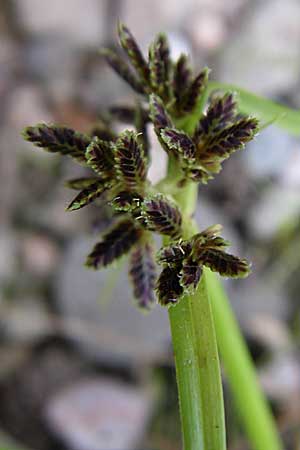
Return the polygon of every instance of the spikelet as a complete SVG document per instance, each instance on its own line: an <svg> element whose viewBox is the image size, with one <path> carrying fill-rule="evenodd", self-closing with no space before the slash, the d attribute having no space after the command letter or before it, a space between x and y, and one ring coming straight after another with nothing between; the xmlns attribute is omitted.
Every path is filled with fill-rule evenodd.
<svg viewBox="0 0 300 450"><path fill-rule="evenodd" d="M131 220L125 219L116 225L107 233L103 237L102 241L96 244L92 251L87 257L86 264L88 267L92 267L96 269L107 266L129 252L132 247L138 242L142 234L142 230L135 225Z"/></svg>
<svg viewBox="0 0 300 450"><path fill-rule="evenodd" d="M53 125L49 125L41 123L34 126L30 126L24 129L22 134L24 139L43 149L52 153L59 153L63 155L68 155L80 162L85 162L85 151L91 140L87 135L77 132L70 128L62 126Z"/></svg>
<svg viewBox="0 0 300 450"><path fill-rule="evenodd" d="M129 274L133 285L135 298L139 307L143 309L148 310L154 306L155 300L154 290L155 286L156 274L155 262L154 262L152 245L148 242L143 242L135 246L130 256Z"/></svg>
<svg viewBox="0 0 300 450"><path fill-rule="evenodd" d="M138 141L138 135L134 132L126 130L120 135L113 148L114 151L115 167L119 181L126 187L131 190L135 190L141 188L146 180L147 168L146 159L142 145Z"/></svg>
<svg viewBox="0 0 300 450"><path fill-rule="evenodd" d="M167 235L174 238L178 238L181 234L182 217L180 211L177 206L166 197L161 194L155 194L157 195L150 196L145 199L141 206L141 213L146 223L146 227L150 230L160 234Z"/></svg>

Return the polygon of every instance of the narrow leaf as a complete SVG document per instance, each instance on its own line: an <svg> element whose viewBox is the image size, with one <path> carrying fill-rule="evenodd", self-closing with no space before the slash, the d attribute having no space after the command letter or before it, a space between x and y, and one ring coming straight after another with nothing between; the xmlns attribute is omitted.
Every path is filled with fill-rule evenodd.
<svg viewBox="0 0 300 450"><path fill-rule="evenodd" d="M102 241L96 244L92 252L88 255L86 263L87 267L92 267L96 269L107 266L120 257L128 253L131 248L137 243L143 231L135 225L132 221L127 219L120 222L104 235Z"/></svg>

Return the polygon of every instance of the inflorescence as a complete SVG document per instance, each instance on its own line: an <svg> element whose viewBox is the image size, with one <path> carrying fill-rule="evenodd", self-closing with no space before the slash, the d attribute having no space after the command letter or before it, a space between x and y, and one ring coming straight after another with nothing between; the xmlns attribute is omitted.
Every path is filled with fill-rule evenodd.
<svg viewBox="0 0 300 450"><path fill-rule="evenodd" d="M181 55L176 62L171 60L168 42L165 34L159 34L149 47L149 56L146 60L132 35L126 26L120 23L118 32L121 45L127 56L127 61L111 50L105 49L102 53L113 70L131 86L141 97L135 107L113 107L108 111L109 123L92 129L87 135L64 126L43 124L27 127L22 134L26 140L50 152L67 155L91 170L91 176L69 180L65 185L79 192L66 209L70 211L78 210L95 201L109 204L117 221L95 246L87 258L86 266L98 269L107 266L126 254L130 255L129 275L134 287L134 295L140 308L149 309L155 302L155 291L159 304L167 306L178 302L183 295L193 292L198 286L204 266L226 277L246 277L250 271L247 261L226 253L229 243L220 237L221 225L214 225L188 239L184 239L183 224L186 219L172 196L161 192L147 178L150 156L146 125L152 123L159 142L170 158L177 166L180 177L174 181L176 190L181 190L187 182L206 183L221 171L221 163L234 152L244 147L257 134L258 124L256 118L240 116L237 111L237 101L233 93L213 95L204 110L192 134L186 133L179 124L181 120L196 112L204 97L207 86L209 71L206 67L194 77L186 55ZM156 261L163 268L157 279L152 232L167 236L169 242L158 251ZM136 131L125 130L117 136L112 126L113 119L133 124Z"/></svg>

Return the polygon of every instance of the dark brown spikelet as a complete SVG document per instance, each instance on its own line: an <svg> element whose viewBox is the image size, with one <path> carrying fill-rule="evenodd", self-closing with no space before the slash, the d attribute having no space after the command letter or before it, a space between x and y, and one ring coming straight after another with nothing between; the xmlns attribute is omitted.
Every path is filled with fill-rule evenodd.
<svg viewBox="0 0 300 450"><path fill-rule="evenodd" d="M24 139L43 149L52 153L59 153L63 155L68 155L80 162L85 162L85 151L91 140L89 137L84 134L77 132L70 128L62 126L42 124L44 123L34 126L30 126L24 129L22 134Z"/></svg>
<svg viewBox="0 0 300 450"><path fill-rule="evenodd" d="M146 225L149 230L157 232L157 233L170 236L174 238L178 238L182 231L181 227L182 223L182 217L179 208L166 197L160 194L157 194L145 199L142 205L141 212L146 222Z"/></svg>
<svg viewBox="0 0 300 450"><path fill-rule="evenodd" d="M187 241L182 241L184 242L169 246L161 248L157 254L157 260L158 264L167 264L171 266L177 266L182 263L184 259L190 255L192 248L191 244Z"/></svg>
<svg viewBox="0 0 300 450"><path fill-rule="evenodd" d="M223 96L220 96L213 98L209 106L205 115L201 119L196 130L195 134L195 138L198 139L202 136L217 132L223 129L229 125L235 117L236 113L237 103L236 105L235 97L233 93L227 93Z"/></svg>
<svg viewBox="0 0 300 450"><path fill-rule="evenodd" d="M189 86L185 91L182 103L182 109L186 112L192 112L195 107L197 103L199 98L204 92L206 88L208 80L209 72L209 68L204 68L191 82Z"/></svg>
<svg viewBox="0 0 300 450"><path fill-rule="evenodd" d="M135 192L121 191L116 195L110 203L110 204L114 209L114 210L122 212L132 212L140 208L143 199L139 194Z"/></svg>
<svg viewBox="0 0 300 450"><path fill-rule="evenodd" d="M150 118L153 124L155 132L161 145L168 154L169 149L163 140L161 136L161 130L165 128L172 128L173 125L169 116L165 109L162 100L157 96L151 93L149 100L150 114Z"/></svg>
<svg viewBox="0 0 300 450"><path fill-rule="evenodd" d="M94 184L98 181L98 177L80 177L82 178L77 178L69 180L68 180L64 183L65 187L67 187L74 190L81 190L89 187Z"/></svg>
<svg viewBox="0 0 300 450"><path fill-rule="evenodd" d="M192 248L192 256L194 260L198 261L202 254L203 250L213 250L224 251L229 245L230 247L230 242L222 238L220 234L222 227L219 223L211 226L199 233L193 236L190 241Z"/></svg>
<svg viewBox="0 0 300 450"><path fill-rule="evenodd" d="M243 278L248 276L250 272L250 268L249 263L245 260L219 250L211 249L207 249L202 252L199 256L198 262L203 265L207 266L214 272L218 272L222 276L234 278Z"/></svg>
<svg viewBox="0 0 300 450"><path fill-rule="evenodd" d="M147 242L136 245L130 256L130 263L129 274L133 284L134 290L134 295L137 301L138 306L144 309L148 310L155 304L155 298L154 291L156 279L156 269L153 254L152 246Z"/></svg>
<svg viewBox="0 0 300 450"><path fill-rule="evenodd" d="M201 277L202 271L202 267L191 258L193 257L189 257L183 261L182 268L180 274L180 283L184 290L190 293L194 292L198 285Z"/></svg>
<svg viewBox="0 0 300 450"><path fill-rule="evenodd" d="M173 94L175 99L175 103L177 111L180 112L181 108L181 104L184 94L184 93L191 82L192 74L191 68L189 64L187 56L184 54L182 54L177 61L174 67L173 76L173 81L172 85L173 89Z"/></svg>
<svg viewBox="0 0 300 450"><path fill-rule="evenodd" d="M96 269L107 266L120 257L128 253L131 248L137 243L141 236L142 230L135 225L132 221L127 219L120 222L116 225L107 233L103 237L102 241L96 244L94 248L87 258L86 263L87 267L92 267Z"/></svg>
<svg viewBox="0 0 300 450"><path fill-rule="evenodd" d="M149 48L149 60L150 78L151 86L154 92L160 96L164 101L168 101L170 96L170 72L171 66L169 45L165 34L160 33L162 34L158 34L156 38Z"/></svg>
<svg viewBox="0 0 300 450"><path fill-rule="evenodd" d="M170 118L168 114L165 109L164 105L161 99L157 96L151 93L149 101L150 111L150 117L152 122L154 126L155 131L159 138L160 138L160 130L167 127L172 128L172 123Z"/></svg>
<svg viewBox="0 0 300 450"><path fill-rule="evenodd" d="M137 44L135 39L132 34L127 27L123 24L119 22L118 31L119 37L121 45L124 50L128 56L131 63L136 70L139 75L142 82L148 84L150 77L150 72L146 61L138 45Z"/></svg>
<svg viewBox="0 0 300 450"><path fill-rule="evenodd" d="M72 211L80 209L85 206L91 203L102 196L111 186L107 183L102 180L99 180L94 183L83 189L73 200L66 209L68 211Z"/></svg>
<svg viewBox="0 0 300 450"><path fill-rule="evenodd" d="M111 142L106 141L102 140L95 136L92 141L87 148L86 153L86 158L88 166L92 168L95 172L103 178L110 178L113 176L114 168L114 160Z"/></svg>
<svg viewBox="0 0 300 450"><path fill-rule="evenodd" d="M180 298L183 294L183 288L180 284L179 280L179 276L180 268L176 267L171 267L166 266L162 271L157 281L156 286L156 291L158 299L159 304L163 306L168 306L177 303Z"/></svg>
<svg viewBox="0 0 300 450"><path fill-rule="evenodd" d="M217 237L219 237L221 232L223 228L221 224L215 224L211 226L196 234L192 237L192 245L197 247L200 246L206 245L208 241ZM222 241L224 240L221 237Z"/></svg>
<svg viewBox="0 0 300 450"><path fill-rule="evenodd" d="M114 146L115 167L119 181L123 183L124 186L134 190L142 188L146 179L147 171L146 159L142 145L138 141L138 136L136 132L125 130L119 137Z"/></svg>
<svg viewBox="0 0 300 450"><path fill-rule="evenodd" d="M204 161L206 159L210 160L216 158L223 160L229 157L234 152L244 147L246 143L252 140L258 129L258 121L253 118L243 118L217 133L210 138L205 145L205 149L200 158Z"/></svg>
<svg viewBox="0 0 300 450"><path fill-rule="evenodd" d="M101 54L112 69L126 82L133 88L133 90L140 94L145 94L145 89L143 85L135 75L127 64L118 54L113 51L109 49L101 49Z"/></svg>
<svg viewBox="0 0 300 450"><path fill-rule="evenodd" d="M164 142L169 149L169 153L174 154L175 157L181 157L185 161L187 165L191 165L194 163L196 154L196 147L194 143L190 137L185 133L173 128L165 128L161 130L161 137Z"/></svg>

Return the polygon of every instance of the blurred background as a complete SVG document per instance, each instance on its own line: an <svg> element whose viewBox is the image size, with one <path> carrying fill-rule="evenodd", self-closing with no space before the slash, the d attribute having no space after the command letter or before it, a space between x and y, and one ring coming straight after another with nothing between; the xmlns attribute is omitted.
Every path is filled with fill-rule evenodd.
<svg viewBox="0 0 300 450"><path fill-rule="evenodd" d="M134 93L101 61L99 47L117 45L116 25L118 17L129 26L144 50L157 31L168 32L174 57L184 51L190 53L196 70L207 64L212 70L212 78L241 86L300 109L300 0L187 0L180 2L173 0L50 0L0 0L0 397L0 450L176 450L181 448L173 360L166 312L158 307L146 317L134 308L126 275L126 265L99 272L88 271L83 265L86 255L110 221L109 212L92 205L77 213L66 213L64 209L74 195L62 185L65 179L80 175L82 170L69 160L50 155L21 140L20 131L24 126L42 122L60 122L85 132L96 122L102 110L111 103L134 102ZM300 141L271 125L244 151L234 155L214 182L200 189L197 219L201 227L222 222L225 236L232 241L234 251L253 261L253 273L246 281L224 282L257 367L261 383L272 407L287 449L300 450L300 194ZM229 450L247 450L247 446L224 374ZM158 155L150 173L157 178L162 174L163 161Z"/></svg>

